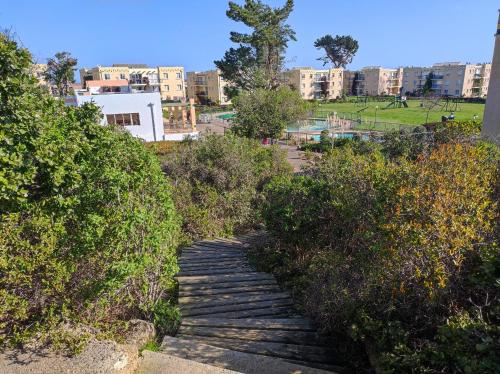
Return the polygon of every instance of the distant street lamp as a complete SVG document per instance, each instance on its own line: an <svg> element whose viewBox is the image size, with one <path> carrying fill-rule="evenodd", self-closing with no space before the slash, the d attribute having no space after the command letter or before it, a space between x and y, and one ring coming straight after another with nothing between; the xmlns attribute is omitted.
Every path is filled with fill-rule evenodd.
<svg viewBox="0 0 500 374"><path fill-rule="evenodd" d="M377 113L379 106L378 108L378 104L375 108L375 126L377 122Z"/></svg>

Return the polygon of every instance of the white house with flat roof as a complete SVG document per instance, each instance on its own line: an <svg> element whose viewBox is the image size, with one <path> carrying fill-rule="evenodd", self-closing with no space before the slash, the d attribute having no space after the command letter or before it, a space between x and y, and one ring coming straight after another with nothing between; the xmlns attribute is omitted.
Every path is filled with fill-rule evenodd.
<svg viewBox="0 0 500 374"><path fill-rule="evenodd" d="M161 96L159 92L132 92L126 81L117 80L115 81L90 81L86 89L75 91L75 96L65 98L66 105L75 105L79 106L91 102L100 107L103 114L102 125L111 124L121 126L133 135L146 141L159 141L163 140L180 141L188 137L197 138L199 134L196 130L196 116L193 102L189 102L189 111L185 103L171 104L162 109Z"/></svg>
<svg viewBox="0 0 500 374"><path fill-rule="evenodd" d="M128 93L110 94L76 95L76 103L79 107L85 103L93 102L101 108L103 115L102 124L114 124L122 126L134 136L138 137L147 141L154 141L163 140L163 118L162 113L161 96L157 91L152 93Z"/></svg>

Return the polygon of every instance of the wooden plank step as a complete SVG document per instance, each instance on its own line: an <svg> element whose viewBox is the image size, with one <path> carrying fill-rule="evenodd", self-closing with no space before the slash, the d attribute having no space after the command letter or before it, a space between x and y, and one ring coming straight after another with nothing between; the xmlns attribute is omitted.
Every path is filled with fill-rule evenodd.
<svg viewBox="0 0 500 374"><path fill-rule="evenodd" d="M248 294L263 292L281 292L281 290L275 282L267 283L245 286L247 285L242 286L227 288L213 288L207 289L189 290L185 290L185 286L179 290L179 297L186 297L193 296L191 297L210 295L220 295L236 293L240 293L244 292Z"/></svg>
<svg viewBox="0 0 500 374"><path fill-rule="evenodd" d="M196 261L182 261L184 262L179 261L180 266L185 267L198 267L221 266L228 266L242 264L248 265L249 261L245 258L246 259L237 259L231 258L231 259L216 261L208 261L204 260L200 262Z"/></svg>
<svg viewBox="0 0 500 374"><path fill-rule="evenodd" d="M209 254L195 255L183 254L178 258L182 261L199 261L217 259L219 260L224 259L236 258L237 259L246 259L246 257L243 253L227 254L222 253L220 254Z"/></svg>
<svg viewBox="0 0 500 374"><path fill-rule="evenodd" d="M205 257L216 257L220 255L238 255L245 256L245 254L239 251L225 251L221 252L213 251L198 251L191 250L187 251L183 251L180 257L190 256Z"/></svg>
<svg viewBox="0 0 500 374"><path fill-rule="evenodd" d="M190 270L211 269L215 269L232 268L242 266L251 266L245 261L235 261L233 262L225 263L219 264L221 263L213 264L204 264L199 265L197 264L189 265L185 265L181 266L182 270Z"/></svg>
<svg viewBox="0 0 500 374"><path fill-rule="evenodd" d="M232 289L245 286L268 285L272 285L277 286L277 282L273 279L266 279L262 280L245 280L238 282L231 281L214 283L206 283L184 284L179 287L180 292L185 292L199 290L227 289Z"/></svg>
<svg viewBox="0 0 500 374"><path fill-rule="evenodd" d="M253 318L243 319L208 318L201 318L191 317L182 319L182 326L197 326L216 327L239 328L245 329L246 328L271 330L276 329L282 330L315 331L315 328L309 320L305 318L268 319L257 319Z"/></svg>
<svg viewBox="0 0 500 374"><path fill-rule="evenodd" d="M223 251L238 251L243 252L245 249L245 245L240 244L216 243L211 242L213 243L208 243L204 244L196 243L186 248L203 249L207 249Z"/></svg>
<svg viewBox="0 0 500 374"><path fill-rule="evenodd" d="M289 316L293 311L289 306L285 306L281 307L268 307L257 309L245 310L230 312L215 313L213 314L196 316L199 318L224 318L235 319L256 318L260 318L271 319L274 315L278 318L285 318Z"/></svg>
<svg viewBox="0 0 500 374"><path fill-rule="evenodd" d="M255 270L248 266L245 267L242 266L238 267L229 268L215 269L211 269L189 270L181 270L176 276L188 276L209 275L232 274L239 274L255 272Z"/></svg>
<svg viewBox="0 0 500 374"><path fill-rule="evenodd" d="M250 341L235 339L228 339L217 337L206 337L178 334L177 336L180 338L220 347L244 352L288 359L297 359L306 362L333 363L334 356L332 351L325 347L320 347L281 343L271 342L264 342Z"/></svg>
<svg viewBox="0 0 500 374"><path fill-rule="evenodd" d="M179 258L178 261L179 266L188 265L206 265L224 263L228 263L242 261L248 263L248 259L246 257L242 257L240 258L231 258L221 259L215 258L195 259L197 260L189 259L183 259Z"/></svg>
<svg viewBox="0 0 500 374"><path fill-rule="evenodd" d="M273 342L291 344L296 344L308 346L325 346L328 341L314 332L282 330L248 329L220 327L210 327L188 326L182 325L179 330L179 334L207 337L218 337L228 339L234 339L254 341L265 342Z"/></svg>
<svg viewBox="0 0 500 374"><path fill-rule="evenodd" d="M228 300L233 299L236 297L246 296L248 297L278 294L282 293L281 289L277 288L257 290L250 288L250 291L246 291L223 293L195 295L190 293L186 293L183 295L179 295L179 304L211 302L212 301L217 302L221 302L224 300Z"/></svg>
<svg viewBox="0 0 500 374"><path fill-rule="evenodd" d="M165 336L161 345L160 352L190 360L210 365L224 368L234 370L241 373L252 374L289 374L293 373L298 374L329 374L329 372L287 362L281 359L260 355L256 355L213 346L183 339Z"/></svg>
<svg viewBox="0 0 500 374"><path fill-rule="evenodd" d="M260 272L250 272L252 273L241 274L219 275L212 275L194 276L182 277L184 276L176 277L180 285L184 284L189 285L198 284L234 282L243 282L253 280L274 280L273 276L269 274Z"/></svg>
<svg viewBox="0 0 500 374"><path fill-rule="evenodd" d="M181 304L183 310L189 310L189 309L213 306L219 306L226 305L247 303L283 299L291 299L288 293L281 292L277 293L262 293L255 295L248 295L244 293L219 296L197 297L179 298L179 304Z"/></svg>
<svg viewBox="0 0 500 374"><path fill-rule="evenodd" d="M288 297L283 299L277 299L258 301L253 302L253 301L235 304L222 305L202 307L189 307L191 308L182 307L181 310L182 315L186 317L193 316L208 316L208 315L226 312L249 311L253 309L259 309L266 308L279 307L292 306L293 304L292 300Z"/></svg>

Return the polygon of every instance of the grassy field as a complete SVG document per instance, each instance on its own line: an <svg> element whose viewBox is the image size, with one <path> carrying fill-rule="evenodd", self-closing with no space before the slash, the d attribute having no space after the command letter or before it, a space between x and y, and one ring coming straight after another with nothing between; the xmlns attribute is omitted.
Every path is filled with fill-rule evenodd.
<svg viewBox="0 0 500 374"><path fill-rule="evenodd" d="M355 104L354 102L340 103L331 103L321 104L315 116L324 117L329 113L336 112L343 114L358 113L363 121L375 121L375 112L377 122L387 122L412 125L419 125L425 123L428 109L420 106L421 100L408 100L409 108L384 109L390 102L369 102L366 104ZM478 121L482 121L484 109L484 104L466 103L460 103L454 112L456 120L472 120L475 114ZM439 105L430 110L429 115L428 122L437 122L441 120L441 116L450 114L450 110L444 111L444 101L441 101Z"/></svg>

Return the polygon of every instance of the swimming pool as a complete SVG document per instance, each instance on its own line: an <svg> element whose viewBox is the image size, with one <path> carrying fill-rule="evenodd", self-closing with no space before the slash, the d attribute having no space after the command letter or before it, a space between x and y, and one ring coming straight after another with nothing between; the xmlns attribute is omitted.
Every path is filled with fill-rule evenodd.
<svg viewBox="0 0 500 374"><path fill-rule="evenodd" d="M345 132L343 133L333 133L331 137L335 139L343 139L345 138L350 139L354 138L355 134L358 134L361 138L363 140L369 140L369 136L366 134L362 134L351 132ZM311 140L320 142L320 135L314 134L316 135L312 135L308 136L308 139Z"/></svg>
<svg viewBox="0 0 500 374"><path fill-rule="evenodd" d="M287 132L300 132L317 131L321 131L327 129L329 129L329 125L325 120L317 119L311 119L306 121L302 121L292 124L288 125L287 130Z"/></svg>

